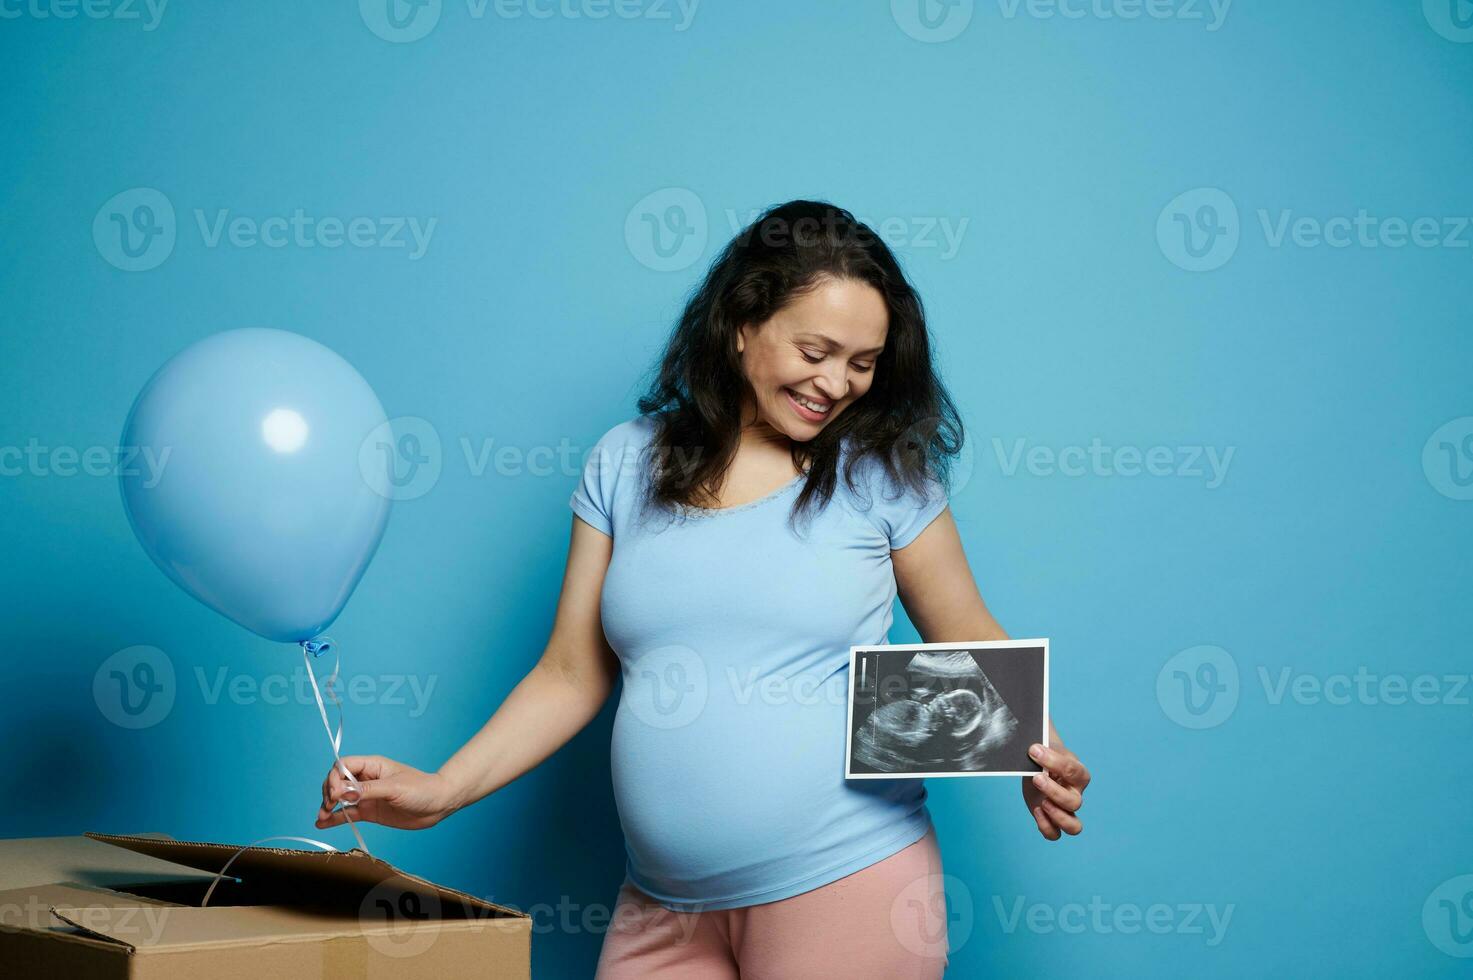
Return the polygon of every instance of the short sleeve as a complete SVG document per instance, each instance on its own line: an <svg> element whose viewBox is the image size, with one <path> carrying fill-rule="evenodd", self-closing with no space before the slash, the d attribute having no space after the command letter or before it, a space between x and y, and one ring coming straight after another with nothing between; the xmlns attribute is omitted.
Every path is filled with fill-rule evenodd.
<svg viewBox="0 0 1473 980"><path fill-rule="evenodd" d="M614 532L614 513L615 495L627 445L628 423L624 423L606 431L589 452L585 460L580 480L569 500L570 508L588 524L612 538Z"/></svg>
<svg viewBox="0 0 1473 980"><path fill-rule="evenodd" d="M943 485L933 477L926 476L924 492L919 492L904 484L898 484L888 478L881 466L877 463L871 467L870 498L872 503L866 515L889 541L891 550L899 550L912 542L947 506L949 502Z"/></svg>

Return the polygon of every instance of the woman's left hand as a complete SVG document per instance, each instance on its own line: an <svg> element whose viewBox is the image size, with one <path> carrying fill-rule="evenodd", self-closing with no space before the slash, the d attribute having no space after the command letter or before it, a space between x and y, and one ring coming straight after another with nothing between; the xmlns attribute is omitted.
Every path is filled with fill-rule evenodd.
<svg viewBox="0 0 1473 980"><path fill-rule="evenodd" d="M1090 774L1074 753L1066 748L1050 720L1049 725L1051 748L1036 743L1030 747L1030 755L1045 771L1022 780L1023 796L1041 834L1048 840L1058 840L1062 833L1078 835L1084 827L1076 814L1082 804L1082 793L1090 781Z"/></svg>

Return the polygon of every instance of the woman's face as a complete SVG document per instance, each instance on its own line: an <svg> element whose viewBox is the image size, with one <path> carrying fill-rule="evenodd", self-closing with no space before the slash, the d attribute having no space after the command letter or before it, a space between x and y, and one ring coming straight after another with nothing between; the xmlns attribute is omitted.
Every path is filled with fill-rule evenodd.
<svg viewBox="0 0 1473 980"><path fill-rule="evenodd" d="M878 358L886 343L889 313L880 292L866 283L845 279L825 278L811 290L796 296L762 325L740 327L737 343L745 374L756 397L757 420L796 441L808 441L871 387ZM744 421L752 417L753 408L749 403L744 409Z"/></svg>

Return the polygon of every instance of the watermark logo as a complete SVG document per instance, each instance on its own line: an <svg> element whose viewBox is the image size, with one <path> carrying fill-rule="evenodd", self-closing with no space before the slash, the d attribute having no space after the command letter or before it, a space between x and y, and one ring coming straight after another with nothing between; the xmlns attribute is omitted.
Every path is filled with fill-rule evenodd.
<svg viewBox="0 0 1473 980"><path fill-rule="evenodd" d="M92 685L94 701L105 718L120 727L128 729L144 729L156 725L169 715L176 699L176 678L172 661L163 651L153 646L137 645L119 650L104 660L95 672Z"/></svg>
<svg viewBox="0 0 1473 980"><path fill-rule="evenodd" d="M159 484L173 447L92 445L86 447L45 445L32 435L23 447L16 445L0 445L0 477L18 477L24 475L43 478L83 475L93 477L142 477L141 486L150 490Z"/></svg>
<svg viewBox="0 0 1473 980"><path fill-rule="evenodd" d="M113 266L127 272L147 271L156 267L166 260L174 249L177 233L175 213L171 202L164 194L154 188L136 187L112 196L98 211L93 221L93 241L100 255Z"/></svg>
<svg viewBox="0 0 1473 980"><path fill-rule="evenodd" d="M621 707L628 707L638 719L654 728L671 729L688 725L700 715L706 704L709 692L707 668L703 659L693 648L676 644L652 650L635 660L624 662Z"/></svg>
<svg viewBox="0 0 1473 980"><path fill-rule="evenodd" d="M1032 19L1047 20L1058 18L1077 21L1086 19L1134 21L1144 18L1160 21L1204 22L1207 33L1213 33L1222 28L1233 0L998 0L998 5L1005 20L1013 20L1022 12Z"/></svg>
<svg viewBox="0 0 1473 980"><path fill-rule="evenodd" d="M1440 951L1449 956L1459 958L1473 958L1473 873L1451 878L1436 887L1426 898L1422 911L1422 924L1429 941Z"/></svg>
<svg viewBox="0 0 1473 980"><path fill-rule="evenodd" d="M706 209L700 198L689 189L672 187L659 190L645 196L630 209L625 219L625 240L627 248L636 260L652 270L662 272L676 271L689 267L704 253L708 235L708 219Z"/></svg>
<svg viewBox="0 0 1473 980"><path fill-rule="evenodd" d="M1473 702L1473 675L1465 673L1377 673L1362 663L1349 672L1319 674L1284 666L1272 667L1259 663L1254 670L1266 705L1393 707L1414 706L1467 706ZM1236 660L1224 650L1214 646L1196 646L1175 655L1162 667L1157 679L1157 698L1168 718L1186 728L1201 729L1219 726L1233 713L1242 692Z"/></svg>
<svg viewBox="0 0 1473 980"><path fill-rule="evenodd" d="M435 217L401 216L353 216L315 215L298 206L289 213L263 217L234 214L230 208L192 208L193 225L204 248L322 248L332 250L337 248L404 250L409 261L417 261L426 253L439 220ZM162 264L174 250L179 232L173 204L162 192L141 186L115 195L100 208L93 220L93 238L100 255L113 266L128 272L148 271Z"/></svg>
<svg viewBox="0 0 1473 980"><path fill-rule="evenodd" d="M1024 896L1017 896L1007 904L1001 896L993 896L994 909L1003 932L1011 935L1021 927L1034 934L1062 934L1127 935L1140 934L1202 936L1207 947L1216 947L1223 941L1236 906L1232 902L1220 907L1214 903L1153 903L1144 907L1134 902L1114 903L1105 901L1102 896L1093 895L1088 903L1070 902L1057 906L1040 902L1028 903Z"/></svg>
<svg viewBox="0 0 1473 980"><path fill-rule="evenodd" d="M433 945L439 935L442 916L440 899L434 891L417 888L402 876L394 875L378 883L364 897L359 908L359 929L370 947L385 956L401 959L421 955Z"/></svg>
<svg viewBox="0 0 1473 980"><path fill-rule="evenodd" d="M929 43L940 43L954 39L962 33L970 23L974 12L974 0L891 0L891 13L895 22L906 35L918 41Z"/></svg>
<svg viewBox="0 0 1473 980"><path fill-rule="evenodd" d="M1205 729L1219 726L1230 717L1237 705L1240 691L1238 667L1233 657L1223 648L1210 645L1199 645L1179 652L1166 661L1157 676L1157 699L1167 717L1181 726L1191 729Z"/></svg>
<svg viewBox="0 0 1473 980"><path fill-rule="evenodd" d="M1132 478L1142 475L1204 480L1206 489L1217 489L1224 481L1236 450L1234 446L1220 447L1205 445L1109 446L1096 436L1089 445L1069 445L1058 448L1037 444L1030 446L1024 438L1014 439L1010 447L994 436L991 443L1000 472L1006 477L1014 477L1020 470L1036 477L1048 477L1058 474L1073 478L1087 476Z"/></svg>
<svg viewBox="0 0 1473 980"><path fill-rule="evenodd" d="M370 31L382 39L394 43L406 43L418 40L429 34L439 22L443 0L359 0L359 9L361 18Z"/></svg>
<svg viewBox="0 0 1473 980"><path fill-rule="evenodd" d="M312 680L300 664L291 674L272 673L259 677L249 673L233 672L229 666L216 667L213 678L208 677L203 667L195 666L194 673L202 702L212 707L224 700L236 705L253 705L259 703L276 706L294 703L309 707L316 703ZM326 677L317 681L323 697L353 704L405 707L409 718L419 718L425 714L439 679L438 673L427 675L390 673L381 675L361 674L339 676L330 686Z"/></svg>
<svg viewBox="0 0 1473 980"><path fill-rule="evenodd" d="M1424 445L1422 453L1422 467L1427 480L1438 493L1455 500L1473 500L1473 416L1466 416L1448 421L1433 432Z"/></svg>
<svg viewBox="0 0 1473 980"><path fill-rule="evenodd" d="M361 442L359 454L359 468L364 481L375 493L392 500L414 499L428 493L438 482L442 469L442 447L437 429L426 419L410 416L400 416L379 425Z"/></svg>
<svg viewBox="0 0 1473 980"><path fill-rule="evenodd" d="M1423 0L1423 9L1426 19L1433 30L1445 39L1458 43L1473 43L1473 3L1468 0Z"/></svg>
<svg viewBox="0 0 1473 980"><path fill-rule="evenodd" d="M1220 189L1204 187L1184 192L1172 200L1160 213L1157 224L1157 242L1164 256L1174 264L1187 271L1202 272L1214 270L1226 264L1236 253L1240 237L1240 218L1236 204L1230 196Z"/></svg>
<svg viewBox="0 0 1473 980"><path fill-rule="evenodd" d="M904 886L892 901L890 912L890 923L893 934L907 951L918 957L929 959L943 959L962 948L970 938L975 922L974 902L971 891L965 882L953 875L932 873L915 878Z"/></svg>
<svg viewBox="0 0 1473 980"><path fill-rule="evenodd" d="M1266 248L1399 250L1403 248L1465 250L1473 249L1473 217L1466 215L1429 215L1411 216L1374 214L1364 208L1327 217L1297 213L1293 208L1258 208L1253 211ZM1158 215L1157 236L1161 251L1171 262L1188 271L1203 272L1218 269L1234 256L1244 232L1236 201L1216 188L1201 188L1179 195Z"/></svg>
<svg viewBox="0 0 1473 980"><path fill-rule="evenodd" d="M925 457L929 456L930 448L936 437L941 424L939 417L929 417L912 424L897 438L895 445L897 453L912 465L920 465ZM972 480L975 468L975 463L971 440L964 435L956 455L950 457L950 496L955 497L963 492Z"/></svg>
<svg viewBox="0 0 1473 980"><path fill-rule="evenodd" d="M735 209L727 208L725 214L733 236L757 235L766 245L777 247L792 239L801 245L816 243L826 237L832 239L847 238L863 246L878 238L892 249L934 254L943 261L951 260L958 254L971 219L965 216L927 215L889 215L877 218L855 213L854 218L865 225L869 232L839 228L832 213L823 220L803 216L790 224L772 218L760 228L752 227L760 215L758 209L748 209L745 218Z"/></svg>
<svg viewBox="0 0 1473 980"><path fill-rule="evenodd" d="M139 21L144 32L153 32L159 25L169 0L0 0L0 20L13 20L28 17L38 20L72 20L80 15L90 20Z"/></svg>

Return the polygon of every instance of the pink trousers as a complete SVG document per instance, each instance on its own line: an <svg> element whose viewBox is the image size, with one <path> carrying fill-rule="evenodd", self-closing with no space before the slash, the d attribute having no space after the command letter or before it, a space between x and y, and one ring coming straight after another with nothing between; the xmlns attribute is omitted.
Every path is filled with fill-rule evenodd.
<svg viewBox="0 0 1473 980"><path fill-rule="evenodd" d="M618 895L597 968L596 980L783 980L834 975L857 980L940 980L947 964L947 914L940 852L933 827L920 839L883 860L815 889L782 900L739 908L686 913L669 911L626 879Z"/></svg>

